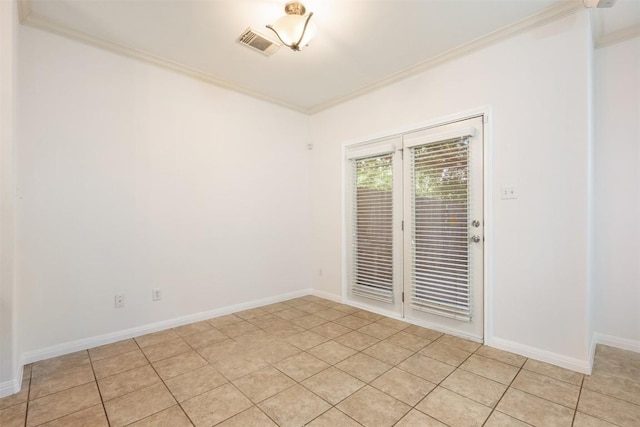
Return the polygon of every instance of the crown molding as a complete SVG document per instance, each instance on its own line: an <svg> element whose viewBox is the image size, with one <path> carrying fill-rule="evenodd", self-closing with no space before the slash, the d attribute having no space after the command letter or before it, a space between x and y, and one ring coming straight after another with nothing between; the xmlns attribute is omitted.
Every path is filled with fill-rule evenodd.
<svg viewBox="0 0 640 427"><path fill-rule="evenodd" d="M310 114L314 114L382 88L447 62L466 55L536 27L538 27L570 15L584 9L584 5L581 0L567 0L552 7L481 37L449 50L443 53L401 71L392 74L377 82L357 90L347 95L311 108Z"/></svg>
<svg viewBox="0 0 640 427"><path fill-rule="evenodd" d="M594 44L596 49L602 48L640 36L640 24L636 25L619 30L606 35L599 35Z"/></svg>
<svg viewBox="0 0 640 427"><path fill-rule="evenodd" d="M127 46L107 40L96 38L52 22L33 13L30 0L18 0L20 23L44 30L122 55L172 70L202 81L237 92L304 114L312 115L385 87L429 69L471 53L528 30L544 25L585 9L582 0L566 0L545 10L462 45L449 50L401 71L391 74L375 83L363 87L348 94L309 108L286 102L277 98L264 95L254 90L191 67ZM615 33L617 42L623 37L630 38L634 35ZM599 47L603 45L601 39L593 43ZM607 45L614 42L608 40L612 35L604 38Z"/></svg>
<svg viewBox="0 0 640 427"><path fill-rule="evenodd" d="M220 78L213 75L147 52L121 44L87 35L43 18L32 12L30 5L30 0L18 0L20 22L25 25L54 33L83 43L158 66L169 69L199 80L267 102L304 114L309 114L308 109L273 97L267 96L243 86Z"/></svg>

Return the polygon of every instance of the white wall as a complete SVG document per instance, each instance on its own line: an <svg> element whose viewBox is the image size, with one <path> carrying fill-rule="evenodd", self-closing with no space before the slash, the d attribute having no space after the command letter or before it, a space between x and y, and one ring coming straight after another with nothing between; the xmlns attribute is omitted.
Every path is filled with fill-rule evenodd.
<svg viewBox="0 0 640 427"><path fill-rule="evenodd" d="M310 288L310 193L308 117L159 68L21 25L19 30L18 141L18 256L20 333L25 354L36 354L44 348L204 311ZM114 309L114 294L125 293L126 308ZM162 288L162 301L151 302L151 289Z"/></svg>
<svg viewBox="0 0 640 427"><path fill-rule="evenodd" d="M588 216L588 116L590 31L588 13L584 11L525 33L426 71L411 78L313 116L311 121L314 140L313 173L313 288L332 294L341 294L342 268L341 145L347 142L379 136L448 115L486 105L492 106L493 181L489 187L493 197L493 252L491 256L493 263L493 305L487 315L494 320L488 343L581 370L588 370L587 244ZM500 200L499 187L516 184L519 192L518 200Z"/></svg>
<svg viewBox="0 0 640 427"><path fill-rule="evenodd" d="M17 391L18 359L15 300L16 296L14 274L14 228L15 214L14 159L13 155L14 139L14 115L15 47L17 19L16 2L0 2L0 338L0 396Z"/></svg>
<svg viewBox="0 0 640 427"><path fill-rule="evenodd" d="M601 341L640 351L640 234L638 226L640 215L640 37L595 50L595 166L595 184L594 188L595 204L595 257L594 272L595 294L595 331L605 337L600 337Z"/></svg>

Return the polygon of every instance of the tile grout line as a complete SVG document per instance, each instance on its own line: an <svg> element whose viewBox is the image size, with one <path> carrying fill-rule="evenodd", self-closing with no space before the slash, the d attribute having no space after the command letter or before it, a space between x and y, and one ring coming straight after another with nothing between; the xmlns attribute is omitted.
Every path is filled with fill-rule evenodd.
<svg viewBox="0 0 640 427"><path fill-rule="evenodd" d="M102 395L102 392L99 386L98 381L93 364L93 361L90 353L87 348L87 354L94 378L94 381L99 394L103 413L104 413L107 423L108 426L112 426L108 416L106 412L106 408L104 404L104 399Z"/></svg>
<svg viewBox="0 0 640 427"><path fill-rule="evenodd" d="M32 362L29 377L29 389L27 393L27 398L25 412L25 416L24 427L27 427L29 408L31 390L31 386L33 374L33 364Z"/></svg>
<svg viewBox="0 0 640 427"><path fill-rule="evenodd" d="M578 407L580 400L581 394L582 396L582 392L584 385L584 375L580 386L580 387L577 400L576 401L575 411L574 412L571 425L574 426L575 422L575 419L578 411Z"/></svg>
<svg viewBox="0 0 640 427"><path fill-rule="evenodd" d="M518 372L514 376L510 382L505 389L505 390L497 401L495 405L492 409L489 415L485 421L482 425L484 426L488 421L493 413L497 410L497 407L500 403L508 391L511 387L513 383L522 370L528 359L528 357L518 369ZM530 424L525 421L519 419L508 414L504 414L527 424Z"/></svg>

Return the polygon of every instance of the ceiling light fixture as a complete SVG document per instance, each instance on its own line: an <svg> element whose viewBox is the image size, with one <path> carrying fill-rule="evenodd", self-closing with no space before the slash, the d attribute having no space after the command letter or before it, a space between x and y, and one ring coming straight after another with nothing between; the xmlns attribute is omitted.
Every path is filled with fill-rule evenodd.
<svg viewBox="0 0 640 427"><path fill-rule="evenodd" d="M309 23L313 14L312 12L305 16L306 9L303 4L295 1L286 3L285 8L286 15L280 18L272 25L266 25L266 27L273 31L282 43L294 51L299 51L307 45L312 37L314 32L313 24Z"/></svg>

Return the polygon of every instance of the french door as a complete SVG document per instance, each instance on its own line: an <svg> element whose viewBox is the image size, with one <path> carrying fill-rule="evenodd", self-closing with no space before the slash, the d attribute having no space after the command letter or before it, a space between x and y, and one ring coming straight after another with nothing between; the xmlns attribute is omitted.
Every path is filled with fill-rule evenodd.
<svg viewBox="0 0 640 427"><path fill-rule="evenodd" d="M412 321L456 334L483 340L483 256L484 240L483 197L483 117L477 117L347 148L347 202L348 298L352 301L398 314Z"/></svg>

